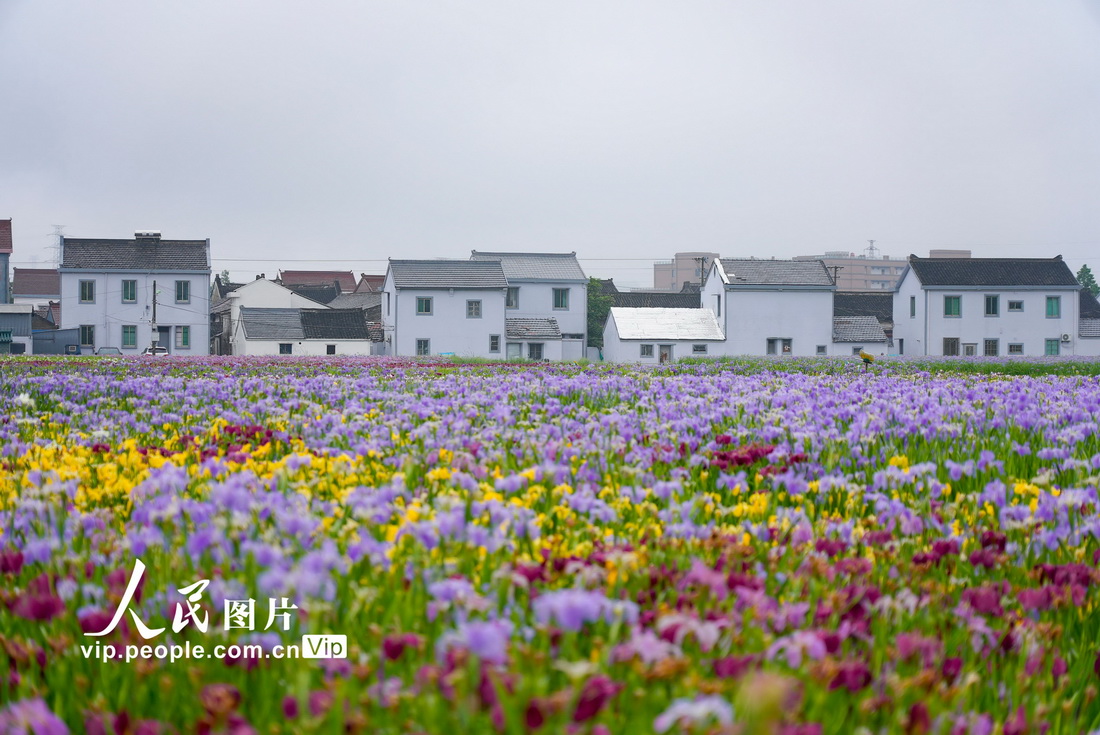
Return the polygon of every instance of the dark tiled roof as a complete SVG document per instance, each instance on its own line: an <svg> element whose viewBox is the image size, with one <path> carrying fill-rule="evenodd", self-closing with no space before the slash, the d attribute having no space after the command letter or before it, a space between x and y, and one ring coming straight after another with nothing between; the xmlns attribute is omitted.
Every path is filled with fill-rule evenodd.
<svg viewBox="0 0 1100 735"><path fill-rule="evenodd" d="M702 289L702 284L690 281L684 281L680 293L700 293Z"/></svg>
<svg viewBox="0 0 1100 735"><path fill-rule="evenodd" d="M613 279L596 279L599 280L602 294L611 294L620 293L617 287L614 283Z"/></svg>
<svg viewBox="0 0 1100 735"><path fill-rule="evenodd" d="M382 292L355 292L353 293L342 293L331 301L326 304L334 309L345 308L351 308L366 309L379 306L381 302Z"/></svg>
<svg viewBox="0 0 1100 735"><path fill-rule="evenodd" d="M731 286L743 285L750 286L814 286L829 287L833 286L833 279L823 263L819 261L769 260L747 259L730 259L722 258L720 261Z"/></svg>
<svg viewBox="0 0 1100 735"><path fill-rule="evenodd" d="M495 260L441 260L390 260L390 267L396 288L446 289L450 288L463 289L481 289L506 288L508 283L500 262Z"/></svg>
<svg viewBox="0 0 1100 735"><path fill-rule="evenodd" d="M1079 337L1100 337L1100 319L1092 318L1083 318L1080 320L1079 331Z"/></svg>
<svg viewBox="0 0 1100 735"><path fill-rule="evenodd" d="M1058 286L1071 287L1077 285L1077 280L1061 256L1045 259L1013 258L920 258L910 254L909 264L923 286L975 286L979 287L1042 286Z"/></svg>
<svg viewBox="0 0 1100 735"><path fill-rule="evenodd" d="M279 339L304 339L305 335L302 326L301 309L240 307L240 319L246 339L272 340Z"/></svg>
<svg viewBox="0 0 1100 735"><path fill-rule="evenodd" d="M587 279L576 258L576 253L529 253L507 252L481 252L474 250L471 256L471 260L496 260L501 262L506 278L510 281L534 280L539 281L586 281Z"/></svg>
<svg viewBox="0 0 1100 735"><path fill-rule="evenodd" d="M341 290L337 282L333 282L328 284L284 284L287 288L304 297L322 304L328 304L340 295Z"/></svg>
<svg viewBox="0 0 1100 735"><path fill-rule="evenodd" d="M613 306L617 307L640 308L700 308L700 292L691 293L651 292L638 291L640 292L618 292L613 295Z"/></svg>
<svg viewBox="0 0 1100 735"><path fill-rule="evenodd" d="M561 339L562 335L556 319L552 318L508 318L506 322L506 333L508 339Z"/></svg>
<svg viewBox="0 0 1100 735"><path fill-rule="evenodd" d="M345 292L355 291L357 283L352 271L319 271L289 270L287 271L280 271L278 281L283 285L287 287L302 285L331 285L334 281L339 282L341 290Z"/></svg>
<svg viewBox="0 0 1100 735"><path fill-rule="evenodd" d="M833 342L886 342L887 338L878 320L872 316L838 316L833 318Z"/></svg>
<svg viewBox="0 0 1100 735"><path fill-rule="evenodd" d="M379 304L368 307L363 310L365 315L366 321L369 323L381 322L381 305Z"/></svg>
<svg viewBox="0 0 1100 735"><path fill-rule="evenodd" d="M60 268L87 269L91 270L106 269L151 271L209 271L210 267L208 248L206 240L165 240L79 239L64 237L62 241L63 258Z"/></svg>
<svg viewBox="0 0 1100 735"><path fill-rule="evenodd" d="M31 327L32 331L51 330L57 330L59 326L51 322L38 313L33 313L32 318Z"/></svg>
<svg viewBox="0 0 1100 735"><path fill-rule="evenodd" d="M55 269L44 269L22 268L13 268L12 294L16 296L60 296L60 273Z"/></svg>
<svg viewBox="0 0 1100 735"><path fill-rule="evenodd" d="M834 306L833 311L834 317L845 317L870 316L874 317L881 323L892 323L893 292L882 293L876 292L835 292L834 297Z"/></svg>
<svg viewBox="0 0 1100 735"><path fill-rule="evenodd" d="M301 309L301 325L306 338L344 340L365 340L370 338L363 309Z"/></svg>
<svg viewBox="0 0 1100 735"><path fill-rule="evenodd" d="M0 254L9 254L13 253L12 227L12 219L0 220Z"/></svg>
<svg viewBox="0 0 1100 735"><path fill-rule="evenodd" d="M1100 319L1100 301L1086 289L1082 288L1080 292L1080 299L1079 316L1083 319Z"/></svg>

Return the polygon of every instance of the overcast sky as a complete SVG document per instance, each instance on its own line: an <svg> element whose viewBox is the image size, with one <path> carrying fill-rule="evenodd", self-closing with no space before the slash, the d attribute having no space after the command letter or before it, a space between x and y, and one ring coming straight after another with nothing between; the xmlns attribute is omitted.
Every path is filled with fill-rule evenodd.
<svg viewBox="0 0 1100 735"><path fill-rule="evenodd" d="M651 285L653 261L683 250L709 250L732 256L780 257L864 248L870 238L888 255L926 254L931 247L971 248L976 256L1053 256L1100 267L1100 0L713 0L539 0L323 0L186 0L0 0L0 218L13 218L16 266L49 259L53 224L72 237L131 237L135 229L160 229L166 238L211 238L215 272L227 267L236 278L288 268L341 268L382 273L386 257L468 257L470 249L576 251L587 272L625 284Z"/></svg>

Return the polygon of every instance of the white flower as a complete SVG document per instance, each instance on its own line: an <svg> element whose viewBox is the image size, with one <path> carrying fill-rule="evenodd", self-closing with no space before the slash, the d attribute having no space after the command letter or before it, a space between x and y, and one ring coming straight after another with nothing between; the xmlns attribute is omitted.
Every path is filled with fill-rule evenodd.
<svg viewBox="0 0 1100 735"><path fill-rule="evenodd" d="M717 695L697 697L693 700L683 699L677 699L660 715L654 721L654 729L661 734L678 724L687 728L702 723L713 717L720 725L727 725L732 724L734 716L733 708L726 700Z"/></svg>

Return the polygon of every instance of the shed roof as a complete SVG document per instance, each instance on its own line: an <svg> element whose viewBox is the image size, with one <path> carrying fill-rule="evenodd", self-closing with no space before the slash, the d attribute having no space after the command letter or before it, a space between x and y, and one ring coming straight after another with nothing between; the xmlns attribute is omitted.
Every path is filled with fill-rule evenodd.
<svg viewBox="0 0 1100 735"><path fill-rule="evenodd" d="M575 252L564 253L485 252L473 250L471 260L491 261L495 260L501 262L506 278L510 281L568 281L585 282L587 278L577 260Z"/></svg>
<svg viewBox="0 0 1100 735"><path fill-rule="evenodd" d="M557 320L553 318L507 318L506 323L506 333L508 339L543 339L560 340L562 336Z"/></svg>
<svg viewBox="0 0 1100 735"><path fill-rule="evenodd" d="M94 239L62 237L62 269L161 271L210 271L208 240L122 239Z"/></svg>
<svg viewBox="0 0 1100 735"><path fill-rule="evenodd" d="M772 260L720 258L718 261L730 286L803 286L834 287L833 279L821 260L798 261L794 260Z"/></svg>
<svg viewBox="0 0 1100 735"><path fill-rule="evenodd" d="M720 324L712 311L708 309L690 308L647 308L611 307L609 318L613 319L620 339L629 340L689 340L722 341L724 337Z"/></svg>
<svg viewBox="0 0 1100 735"><path fill-rule="evenodd" d="M389 267L394 279L395 288L447 289L500 289L507 288L508 282L500 262L496 260L463 260L440 259L436 260L390 260Z"/></svg>
<svg viewBox="0 0 1100 735"><path fill-rule="evenodd" d="M1076 287L1079 283L1060 255L1053 258L922 258L910 254L909 265L923 286L986 286L991 287L1034 286Z"/></svg>
<svg viewBox="0 0 1100 735"><path fill-rule="evenodd" d="M887 338L878 319L872 316L834 316L833 323L833 342L840 343L879 342L883 343L887 342Z"/></svg>

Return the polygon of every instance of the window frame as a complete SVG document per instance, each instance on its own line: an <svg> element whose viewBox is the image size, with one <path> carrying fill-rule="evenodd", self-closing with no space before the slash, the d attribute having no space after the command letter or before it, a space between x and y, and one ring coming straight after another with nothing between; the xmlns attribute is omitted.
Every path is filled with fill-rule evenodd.
<svg viewBox="0 0 1100 735"><path fill-rule="evenodd" d="M639 357L643 359L647 358L651 359L655 357L655 344L639 344Z"/></svg>
<svg viewBox="0 0 1100 735"><path fill-rule="evenodd" d="M910 295L910 318L916 318L917 312L917 299L915 295Z"/></svg>
<svg viewBox="0 0 1100 735"><path fill-rule="evenodd" d="M466 319L481 319L483 310L482 307L482 299L468 299L466 302Z"/></svg>
<svg viewBox="0 0 1100 735"><path fill-rule="evenodd" d="M815 356L827 356L827 345L817 345L815 349Z"/></svg>
<svg viewBox="0 0 1100 735"><path fill-rule="evenodd" d="M958 357L961 353L961 340L957 337L944 337L943 340L941 354L946 357ZM947 346L953 342L953 351L949 351Z"/></svg>
<svg viewBox="0 0 1100 735"><path fill-rule="evenodd" d="M527 351L529 360L540 360L544 359L544 343L536 342L531 342L527 343L528 349ZM535 354L536 350L538 354Z"/></svg>
<svg viewBox="0 0 1100 735"><path fill-rule="evenodd" d="M983 338L982 353L982 357L995 357L1000 356L999 349L999 339L995 338ZM992 352L989 350L992 344Z"/></svg>
<svg viewBox="0 0 1100 735"><path fill-rule="evenodd" d="M1052 296L1048 295L1046 298L1046 319L1061 319L1061 296ZM1052 304L1054 307L1053 311L1056 312L1052 314Z"/></svg>
<svg viewBox="0 0 1100 735"><path fill-rule="evenodd" d="M121 349L137 349L137 325L132 325L124 324L121 328ZM131 337L129 344L127 339L128 335Z"/></svg>
<svg viewBox="0 0 1100 735"><path fill-rule="evenodd" d="M121 303L126 304L137 303L137 279L123 279L121 283L122 284L121 293ZM132 288L132 295L127 299L127 290Z"/></svg>
<svg viewBox="0 0 1100 735"><path fill-rule="evenodd" d="M1007 346L1007 355L1011 356L1014 355L1024 355L1024 345L1021 343L1009 343Z"/></svg>
<svg viewBox="0 0 1100 735"><path fill-rule="evenodd" d="M96 289L96 281L93 279L80 279L78 287L78 299L79 303L95 303ZM88 294L85 293L87 288Z"/></svg>
<svg viewBox="0 0 1100 735"><path fill-rule="evenodd" d="M1024 311L1024 300L1007 300L1007 306L1006 311L1010 313L1018 313ZM1014 303L1018 305L1018 309L1013 307Z"/></svg>
<svg viewBox="0 0 1100 735"><path fill-rule="evenodd" d="M1061 342L1060 338L1050 338L1045 339L1044 356L1060 356L1060 352ZM1053 352L1052 349L1052 344L1053 346Z"/></svg>
<svg viewBox="0 0 1100 735"><path fill-rule="evenodd" d="M708 354L708 345L704 343L702 344L692 344L692 354L697 355L701 354L703 355Z"/></svg>
<svg viewBox="0 0 1100 735"><path fill-rule="evenodd" d="M190 280L175 280L175 303L180 304L187 304L191 303L191 299Z"/></svg>
<svg viewBox="0 0 1100 735"><path fill-rule="evenodd" d="M501 335L490 335L489 346L489 352L492 354L499 354L501 351Z"/></svg>
<svg viewBox="0 0 1100 735"><path fill-rule="evenodd" d="M427 356L431 356L431 342L430 338L416 338L415 343L415 355L419 357Z"/></svg>
<svg viewBox="0 0 1100 735"><path fill-rule="evenodd" d="M944 294L943 314L944 318L961 318L961 295L948 295ZM955 313L950 313L948 305L949 303L953 303L957 308Z"/></svg>
<svg viewBox="0 0 1100 735"><path fill-rule="evenodd" d="M293 343L279 343L279 355L293 355Z"/></svg>
<svg viewBox="0 0 1100 735"><path fill-rule="evenodd" d="M986 294L984 301L984 315L991 318L1000 317L999 302L999 294ZM991 303L993 307L992 312L990 309Z"/></svg>
<svg viewBox="0 0 1100 735"><path fill-rule="evenodd" d="M336 351L337 345L335 344L326 344L326 355L337 355L337 349Z"/></svg>
<svg viewBox="0 0 1100 735"><path fill-rule="evenodd" d="M555 288L552 289L552 309L556 311L568 311L570 308L570 288Z"/></svg>
<svg viewBox="0 0 1100 735"><path fill-rule="evenodd" d="M95 347L95 325L79 325L79 342L81 347Z"/></svg>
<svg viewBox="0 0 1100 735"><path fill-rule="evenodd" d="M190 325L177 325L174 329L174 339L175 349L180 350L188 350L191 348L190 337Z"/></svg>
<svg viewBox="0 0 1100 735"><path fill-rule="evenodd" d="M519 309L519 286L509 286L506 290L506 309Z"/></svg>
<svg viewBox="0 0 1100 735"><path fill-rule="evenodd" d="M433 315L434 307L434 297L420 296L416 296L416 316L429 316ZM422 310L422 305L426 305L426 310Z"/></svg>

